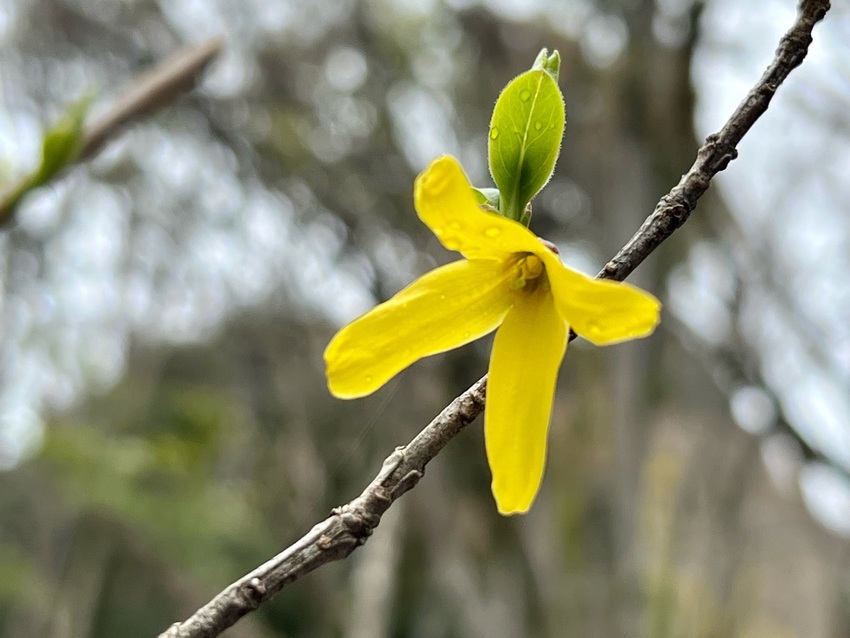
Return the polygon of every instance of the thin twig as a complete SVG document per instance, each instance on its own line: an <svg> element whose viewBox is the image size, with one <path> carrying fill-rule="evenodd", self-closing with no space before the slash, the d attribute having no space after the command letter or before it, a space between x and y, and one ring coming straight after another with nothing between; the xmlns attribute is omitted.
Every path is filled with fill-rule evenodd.
<svg viewBox="0 0 850 638"><path fill-rule="evenodd" d="M486 380L486 376L458 397L406 446L395 450L387 459L378 475L359 497L332 512L331 516L290 547L255 570L229 586L184 622L172 625L160 638L212 638L264 603L286 585L328 562L344 558L366 541L394 500L416 485L424 472L426 464L438 454L449 441L485 409ZM736 146L764 111L778 87L805 57L812 39L811 34L814 25L823 18L830 6L828 0L803 0L795 24L781 40L774 59L762 77L718 133L709 136L698 152L696 162L676 185L660 202L635 235L605 267L598 277L622 280L668 237L685 222L715 174L724 169L737 154Z"/></svg>
<svg viewBox="0 0 850 638"><path fill-rule="evenodd" d="M381 471L361 495L349 503L334 510L329 518L318 524L296 543L229 586L184 622L172 625L159 638L212 638L231 626L241 617L254 610L288 584L326 563L346 557L367 540L385 512L396 499L415 486L423 475L426 465L448 442L481 413L485 401L486 379L482 379L453 401L405 447L398 448L384 461Z"/></svg>
<svg viewBox="0 0 850 638"><path fill-rule="evenodd" d="M719 132L709 135L697 154L694 164L675 187L659 201L654 210L624 247L610 260L599 274L601 278L622 281L654 250L688 219L698 200L707 190L713 177L737 157L737 146L761 115L766 111L775 92L806 56L812 40L812 29L824 16L831 6L829 0L802 0L796 22L780 41L774 58L763 74Z"/></svg>
<svg viewBox="0 0 850 638"><path fill-rule="evenodd" d="M85 128L80 152L63 170L69 166L92 157L100 151L108 140L119 132L127 125L161 108L195 87L207 66L219 53L223 45L222 38L216 38L182 49L153 69L135 79L122 93L108 110ZM33 182L33 175L27 175L4 189L0 195L0 227L11 222L18 204L24 195L31 190L28 186ZM53 174L53 179L63 171Z"/></svg>

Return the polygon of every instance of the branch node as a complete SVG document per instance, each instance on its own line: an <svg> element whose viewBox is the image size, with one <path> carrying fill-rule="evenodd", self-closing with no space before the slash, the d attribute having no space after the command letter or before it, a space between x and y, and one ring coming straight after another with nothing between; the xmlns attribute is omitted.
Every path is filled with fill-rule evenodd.
<svg viewBox="0 0 850 638"><path fill-rule="evenodd" d="M378 502L374 508L367 505L359 505L352 507L344 506L340 515L341 524L357 546L363 545L374 529L380 522L381 515L387 508L391 502L385 490L381 489L375 492L373 498ZM380 507L380 513L376 510Z"/></svg>
<svg viewBox="0 0 850 638"><path fill-rule="evenodd" d="M405 446L397 446L394 450L384 461L380 470L373 483L383 486L385 486L390 478L403 462L405 458Z"/></svg>
<svg viewBox="0 0 850 638"><path fill-rule="evenodd" d="M391 497L393 501L414 487L424 475L424 472L419 470L413 469L408 472L397 484L393 489Z"/></svg>
<svg viewBox="0 0 850 638"><path fill-rule="evenodd" d="M738 157L738 150L733 147L728 149L724 149L724 151L720 157L718 158L716 168L717 172L725 170L730 162Z"/></svg>
<svg viewBox="0 0 850 638"><path fill-rule="evenodd" d="M243 584L240 589L240 596L244 602L246 608L254 609L258 608L265 598L267 593L267 588L264 582L255 577Z"/></svg>
<svg viewBox="0 0 850 638"><path fill-rule="evenodd" d="M316 546L319 550L326 551L330 549L333 545L333 539L327 535L323 535L318 538L316 542ZM336 514L343 518L343 514L340 510L342 508L335 508L334 514Z"/></svg>
<svg viewBox="0 0 850 638"><path fill-rule="evenodd" d="M671 220L673 226L677 228L683 224L688 218L692 211L693 207L688 204L687 200L668 195L663 197L657 210L662 211L664 216Z"/></svg>

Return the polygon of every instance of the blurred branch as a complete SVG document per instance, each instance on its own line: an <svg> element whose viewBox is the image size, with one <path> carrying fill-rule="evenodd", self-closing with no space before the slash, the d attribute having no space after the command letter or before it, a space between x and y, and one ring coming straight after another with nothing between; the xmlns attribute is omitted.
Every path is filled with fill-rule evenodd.
<svg viewBox="0 0 850 638"><path fill-rule="evenodd" d="M50 181L71 165L91 158L101 150L107 141L127 125L152 113L173 101L196 86L202 73L221 50L223 42L219 37L183 49L150 71L138 77L115 101L109 110L83 129L76 152L63 159L62 163L45 174L41 166L4 189L0 194L0 226L10 223L21 199L32 190Z"/></svg>
<svg viewBox="0 0 850 638"><path fill-rule="evenodd" d="M296 543L228 587L184 622L172 625L160 638L212 638L267 601L285 586L326 563L344 558L365 542L380 522L381 517L397 498L415 486L424 473L426 464L444 448L449 441L485 409L486 376L457 398L406 446L396 449L385 461L378 475L359 497L333 511L331 516L317 525ZM781 40L773 60L763 75L719 132L708 137L691 168L671 191L662 198L634 236L605 267L598 277L621 281L668 237L687 220L697 201L707 190L714 175L724 169L737 154L736 146L766 109L778 87L806 57L814 25L823 18L830 6L828 0L802 0L796 22Z"/></svg>

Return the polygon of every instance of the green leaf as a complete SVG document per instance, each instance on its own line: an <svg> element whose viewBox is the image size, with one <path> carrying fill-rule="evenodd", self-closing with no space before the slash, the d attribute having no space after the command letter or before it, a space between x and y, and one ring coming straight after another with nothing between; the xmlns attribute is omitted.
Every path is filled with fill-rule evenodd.
<svg viewBox="0 0 850 638"><path fill-rule="evenodd" d="M497 211L499 208L500 194L498 189L490 188L481 188L483 189L473 188L473 192L479 205L486 205L491 207Z"/></svg>
<svg viewBox="0 0 850 638"><path fill-rule="evenodd" d="M497 100L491 121L488 148L490 171L501 194L499 213L518 221L522 220L527 205L551 177L558 156L565 123L565 110L563 98L556 81L561 59L556 51L550 57L544 48L531 70L522 74L509 83Z"/></svg>

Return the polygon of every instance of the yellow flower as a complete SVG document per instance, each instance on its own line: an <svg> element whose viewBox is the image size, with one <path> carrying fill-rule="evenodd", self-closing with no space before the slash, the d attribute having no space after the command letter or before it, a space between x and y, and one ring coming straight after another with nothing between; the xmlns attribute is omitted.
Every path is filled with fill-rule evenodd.
<svg viewBox="0 0 850 638"><path fill-rule="evenodd" d="M545 464L547 433L558 371L566 350L569 328L598 346L650 335L659 321L660 302L651 295L627 284L594 279L569 269L526 226L480 208L460 164L448 155L435 161L416 179L414 197L417 214L449 250L459 251L465 258L427 273L394 296L341 329L324 351L330 392L341 399L367 396L418 359L464 345L497 329L490 360L484 432L487 456L492 474L492 490L500 514L526 513L539 489Z"/></svg>

